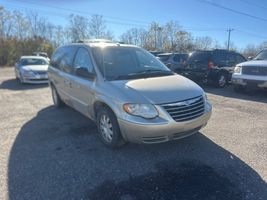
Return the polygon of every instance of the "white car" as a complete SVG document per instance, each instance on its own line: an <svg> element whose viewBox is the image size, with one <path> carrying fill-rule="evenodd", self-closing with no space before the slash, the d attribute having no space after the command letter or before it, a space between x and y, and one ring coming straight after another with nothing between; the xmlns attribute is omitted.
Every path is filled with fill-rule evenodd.
<svg viewBox="0 0 267 200"><path fill-rule="evenodd" d="M19 61L15 66L15 75L17 80L21 83L48 83L48 78L47 74L49 63L49 61L45 58L41 56L22 56Z"/></svg>
<svg viewBox="0 0 267 200"><path fill-rule="evenodd" d="M267 89L267 49L265 49L258 53L256 57L253 60L241 63L236 66L234 70L234 74L232 76L232 82L236 91L240 91L246 88L263 88Z"/></svg>

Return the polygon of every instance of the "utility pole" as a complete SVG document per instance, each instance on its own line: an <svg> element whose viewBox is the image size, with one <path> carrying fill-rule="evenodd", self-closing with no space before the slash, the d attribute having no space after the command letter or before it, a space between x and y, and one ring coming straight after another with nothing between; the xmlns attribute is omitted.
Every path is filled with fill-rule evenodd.
<svg viewBox="0 0 267 200"><path fill-rule="evenodd" d="M229 29L227 30L228 34L228 41L227 46L228 50L230 50L230 46L231 32L235 29Z"/></svg>

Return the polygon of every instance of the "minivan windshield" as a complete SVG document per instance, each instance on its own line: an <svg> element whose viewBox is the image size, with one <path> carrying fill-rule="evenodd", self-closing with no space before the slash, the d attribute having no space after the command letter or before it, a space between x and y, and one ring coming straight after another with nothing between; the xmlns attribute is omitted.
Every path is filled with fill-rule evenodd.
<svg viewBox="0 0 267 200"><path fill-rule="evenodd" d="M260 52L254 59L255 60L267 60L267 50L264 50Z"/></svg>
<svg viewBox="0 0 267 200"><path fill-rule="evenodd" d="M152 55L144 50L139 48L131 47L107 47L103 48L99 47L92 47L92 52L95 60L101 72L105 79L110 80L122 80L153 77L173 75L174 73L168 69L168 68Z"/></svg>

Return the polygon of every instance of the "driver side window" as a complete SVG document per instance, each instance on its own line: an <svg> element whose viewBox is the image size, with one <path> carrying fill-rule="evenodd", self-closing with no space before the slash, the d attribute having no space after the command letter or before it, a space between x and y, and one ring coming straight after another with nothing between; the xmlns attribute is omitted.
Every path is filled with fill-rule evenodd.
<svg viewBox="0 0 267 200"><path fill-rule="evenodd" d="M87 68L88 72L93 72L93 67L89 52L84 48L80 48L77 53L74 61L74 65L73 66L75 71L78 68Z"/></svg>

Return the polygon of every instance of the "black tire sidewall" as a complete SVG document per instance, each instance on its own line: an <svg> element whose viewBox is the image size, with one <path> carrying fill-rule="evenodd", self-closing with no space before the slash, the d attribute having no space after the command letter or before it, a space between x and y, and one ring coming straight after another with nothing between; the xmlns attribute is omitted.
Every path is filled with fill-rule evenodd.
<svg viewBox="0 0 267 200"><path fill-rule="evenodd" d="M51 86L52 97L54 105L59 108L60 106L61 108L64 104L64 103L59 96L57 91L55 87L53 86ZM57 101L55 102L54 98L57 98Z"/></svg>

